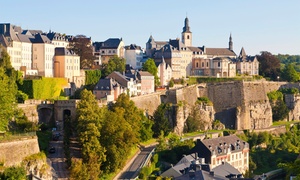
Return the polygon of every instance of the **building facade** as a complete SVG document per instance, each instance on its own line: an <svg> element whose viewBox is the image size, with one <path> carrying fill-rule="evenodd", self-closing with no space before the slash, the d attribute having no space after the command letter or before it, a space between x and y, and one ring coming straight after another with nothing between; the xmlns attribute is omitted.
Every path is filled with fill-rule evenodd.
<svg viewBox="0 0 300 180"><path fill-rule="evenodd" d="M133 69L140 69L142 68L142 64L141 60L143 59L143 51L140 46L134 45L136 44L132 44L128 46L125 46L125 54L126 64L130 64Z"/></svg>
<svg viewBox="0 0 300 180"><path fill-rule="evenodd" d="M234 167L242 173L245 173L248 169L249 171L249 144L246 142L240 139L235 135L229 135L231 136L226 136L215 138L210 139L198 140L196 145L192 150L192 152L197 153L199 158L203 158L205 159L205 163L209 164L211 168L212 169L220 165L225 162L226 162Z"/></svg>
<svg viewBox="0 0 300 180"><path fill-rule="evenodd" d="M124 58L124 43L122 39L122 38L110 38L103 42L95 42L93 43L94 49L94 54L96 58L99 62L98 63L99 65L103 63L108 63L108 60L115 55L121 58Z"/></svg>
<svg viewBox="0 0 300 180"><path fill-rule="evenodd" d="M64 78L68 79L68 82L75 82L74 79L75 76L80 76L80 57L74 53L63 47L57 47L56 49L55 47L54 64L54 77L57 77Z"/></svg>

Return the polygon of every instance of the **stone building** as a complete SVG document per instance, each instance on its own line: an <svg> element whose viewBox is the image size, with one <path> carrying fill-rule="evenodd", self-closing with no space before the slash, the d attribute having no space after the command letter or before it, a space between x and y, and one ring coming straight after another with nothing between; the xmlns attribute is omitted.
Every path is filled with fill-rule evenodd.
<svg viewBox="0 0 300 180"><path fill-rule="evenodd" d="M209 139L199 140L197 140L196 146L191 150L193 153L197 153L199 158L203 158L205 159L205 163L209 164L211 168L212 169L226 162L230 164L237 169L242 173L245 173L249 168L249 144L246 142L240 139L235 135L229 135L231 136L227 136Z"/></svg>
<svg viewBox="0 0 300 180"><path fill-rule="evenodd" d="M192 33L189 24L189 20L186 16L184 24L183 30L181 34L182 39L177 38L175 39L171 39L168 41L155 41L152 34L146 44L146 55L149 57L154 59L157 63L162 61L162 57L164 57L165 62L171 66L172 72L172 78L177 79L189 76L204 76L227 77L232 77L236 76L236 73L254 75L256 75L258 71L258 63L255 57L247 56L244 53L240 56L238 58L233 50L233 43L231 33L229 38L228 47L226 48L213 48L193 46L192 41Z"/></svg>
<svg viewBox="0 0 300 180"><path fill-rule="evenodd" d="M133 69L140 69L142 68L142 64L141 60L143 59L143 51L140 46L134 45L136 44L132 44L128 46L125 46L125 54L126 64L130 64Z"/></svg>
<svg viewBox="0 0 300 180"><path fill-rule="evenodd" d="M110 58L116 55L117 56L121 58L124 58L124 43L122 39L122 38L110 38L103 42L95 42L93 43L94 51L94 56L98 59L96 62L97 65L99 65L103 63L107 63Z"/></svg>

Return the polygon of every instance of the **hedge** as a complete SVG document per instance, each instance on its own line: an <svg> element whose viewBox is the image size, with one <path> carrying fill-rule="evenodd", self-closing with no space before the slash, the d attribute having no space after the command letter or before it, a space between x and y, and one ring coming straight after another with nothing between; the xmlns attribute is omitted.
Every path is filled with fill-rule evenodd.
<svg viewBox="0 0 300 180"><path fill-rule="evenodd" d="M40 79L26 80L24 80L22 85L19 86L19 89L28 95L29 99L51 99L56 98L60 96L62 91L63 91L63 88L68 85L67 79L63 78L48 78L44 77Z"/></svg>

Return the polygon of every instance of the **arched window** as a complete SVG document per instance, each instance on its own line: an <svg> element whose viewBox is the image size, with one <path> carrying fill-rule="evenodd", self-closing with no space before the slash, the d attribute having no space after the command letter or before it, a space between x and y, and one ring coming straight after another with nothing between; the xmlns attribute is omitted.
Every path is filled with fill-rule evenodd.
<svg viewBox="0 0 300 180"><path fill-rule="evenodd" d="M188 34L187 37L188 40L190 38Z"/></svg>
<svg viewBox="0 0 300 180"><path fill-rule="evenodd" d="M198 61L196 64L196 67L198 67Z"/></svg>

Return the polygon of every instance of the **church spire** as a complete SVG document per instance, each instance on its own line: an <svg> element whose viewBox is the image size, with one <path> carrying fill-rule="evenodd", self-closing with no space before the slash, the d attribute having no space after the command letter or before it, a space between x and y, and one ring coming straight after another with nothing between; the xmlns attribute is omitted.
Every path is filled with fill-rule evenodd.
<svg viewBox="0 0 300 180"><path fill-rule="evenodd" d="M232 36L230 32L229 43L229 50L233 51L233 47Z"/></svg>
<svg viewBox="0 0 300 180"><path fill-rule="evenodd" d="M189 20L187 16L185 19L185 23L183 29L183 33L188 32L186 33L191 33L190 30L189 24Z"/></svg>

